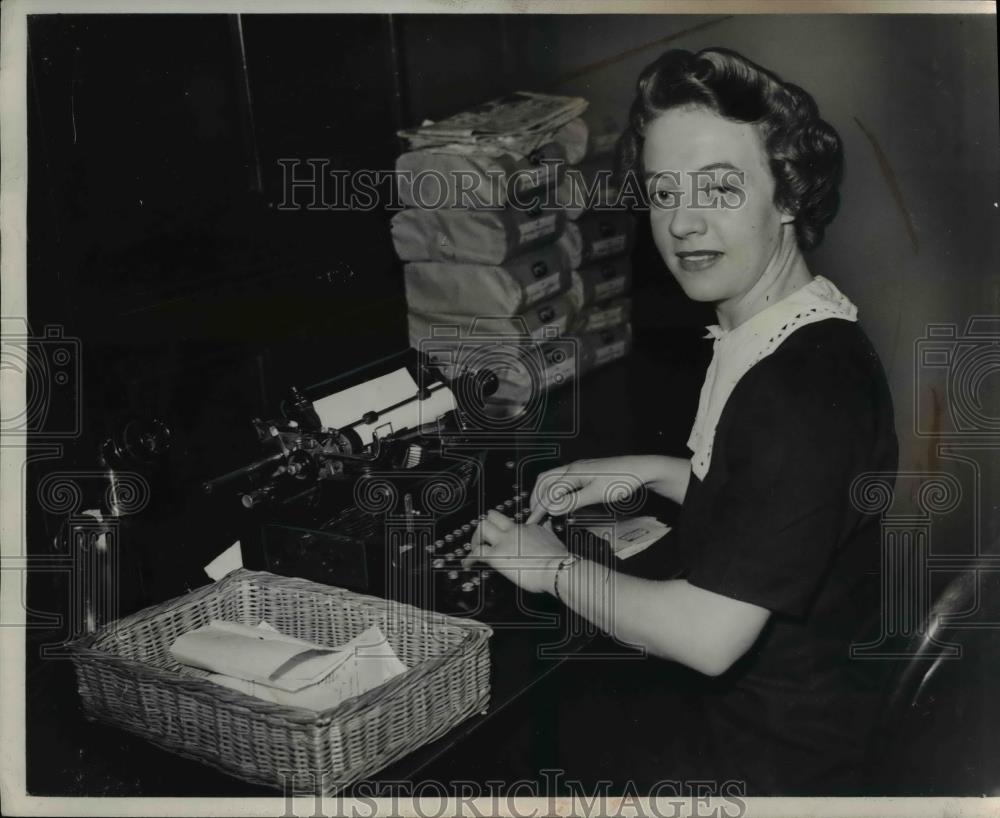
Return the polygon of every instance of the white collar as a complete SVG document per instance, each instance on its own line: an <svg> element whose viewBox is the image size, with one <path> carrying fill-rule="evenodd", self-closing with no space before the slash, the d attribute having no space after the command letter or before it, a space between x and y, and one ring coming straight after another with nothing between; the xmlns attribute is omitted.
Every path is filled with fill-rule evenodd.
<svg viewBox="0 0 1000 818"><path fill-rule="evenodd" d="M715 431L724 406L736 384L750 368L776 350L789 335L802 326L829 318L838 318L850 321L857 321L857 308L835 285L823 276L816 276L811 282L730 330L724 330L718 325L708 326L706 338L714 339L712 360L701 390L697 415L687 444L693 453L691 460L693 473L703 481L710 464Z"/></svg>

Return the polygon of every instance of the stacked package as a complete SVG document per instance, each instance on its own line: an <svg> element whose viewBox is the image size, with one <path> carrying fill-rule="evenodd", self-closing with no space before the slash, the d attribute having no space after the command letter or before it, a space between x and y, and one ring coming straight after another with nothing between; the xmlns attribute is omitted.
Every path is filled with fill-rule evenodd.
<svg viewBox="0 0 1000 818"><path fill-rule="evenodd" d="M568 222L559 244L571 267L571 285L569 296L575 315L573 330L578 339L583 372L625 356L631 348L631 291L632 273L630 255L634 240L635 224L632 216L620 206L618 198L620 191L613 179L613 161L610 152L604 152L567 171L562 181L562 199L570 203L566 209Z"/></svg>
<svg viewBox="0 0 1000 818"><path fill-rule="evenodd" d="M411 148L397 159L398 198L406 207L392 218L392 237L404 266L411 346L428 354L448 378L487 368L500 382L489 403L498 416L515 414L534 393L562 382L577 372L577 363L566 356L571 346L558 340L575 326L576 309L571 294L571 258L561 243L568 221L566 209L558 205L558 189L567 165L578 163L586 151L587 129L579 116L587 106L585 100L520 92L438 122L400 133Z"/></svg>

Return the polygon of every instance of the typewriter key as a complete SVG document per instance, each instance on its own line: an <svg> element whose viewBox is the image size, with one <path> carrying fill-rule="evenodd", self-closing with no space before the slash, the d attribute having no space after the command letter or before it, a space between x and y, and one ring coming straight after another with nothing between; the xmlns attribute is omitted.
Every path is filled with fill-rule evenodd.
<svg viewBox="0 0 1000 818"><path fill-rule="evenodd" d="M432 567L437 568L443 568L445 564L445 560L442 558L435 558L432 563Z"/></svg>
<svg viewBox="0 0 1000 818"><path fill-rule="evenodd" d="M459 572L456 570L450 570L447 575L449 580L457 580L459 576Z"/></svg>

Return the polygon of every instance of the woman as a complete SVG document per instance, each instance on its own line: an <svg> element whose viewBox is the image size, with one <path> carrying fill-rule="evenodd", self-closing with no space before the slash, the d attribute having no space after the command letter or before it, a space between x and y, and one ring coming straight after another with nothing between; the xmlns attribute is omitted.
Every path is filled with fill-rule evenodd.
<svg viewBox="0 0 1000 818"><path fill-rule="evenodd" d="M889 393L879 361L856 320L856 308L829 280L811 273L803 253L817 247L837 209L842 143L807 93L733 52L710 48L700 52L668 51L643 71L620 150L627 170L640 173L648 184L652 234L665 263L690 299L715 305L714 350L690 438L691 460L653 455L580 462L541 475L532 496L532 512L523 526L494 511L479 526L480 545L470 558L489 564L529 591L554 593L568 606L622 640L707 675L704 713L714 746L702 772L746 781L750 794L841 793L858 786L861 756L878 701L867 663L850 659L850 644L862 641L878 618L879 525L852 507L849 486L863 472L895 470L897 451ZM685 567L683 578L651 582L569 555L559 539L539 523L545 515L601 502L626 473L634 490L643 486L682 505L675 539Z"/></svg>

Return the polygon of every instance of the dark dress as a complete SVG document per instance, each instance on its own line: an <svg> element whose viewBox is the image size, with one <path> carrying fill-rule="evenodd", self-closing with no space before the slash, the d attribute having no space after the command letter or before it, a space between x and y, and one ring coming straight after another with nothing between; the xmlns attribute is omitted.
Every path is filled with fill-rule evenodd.
<svg viewBox="0 0 1000 818"><path fill-rule="evenodd" d="M800 328L741 378L725 405L716 430L711 463L703 481L692 475L675 536L685 578L693 585L769 609L773 613L754 647L724 675L707 681L702 699L708 747L700 765L713 779L745 781L749 795L846 794L858 791L864 748L879 707L884 668L879 661L850 659L850 645L869 638L879 625L880 521L855 509L850 496L852 481L865 472L894 472L898 461L891 398L879 359L858 323L829 318Z"/></svg>

